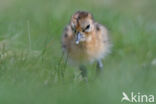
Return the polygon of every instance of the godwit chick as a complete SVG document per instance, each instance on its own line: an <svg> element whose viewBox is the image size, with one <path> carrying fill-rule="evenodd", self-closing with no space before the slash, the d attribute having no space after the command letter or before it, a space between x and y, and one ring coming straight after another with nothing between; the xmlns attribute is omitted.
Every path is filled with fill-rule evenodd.
<svg viewBox="0 0 156 104"><path fill-rule="evenodd" d="M62 38L62 45L63 51L68 57L71 63L78 66L80 68L82 76L85 77L87 76L87 72L85 67L84 64L96 61L97 63L97 73L99 73L102 69L103 68L102 59L109 53L110 49L110 45L108 33L106 28L102 25L98 23L93 20L93 16L89 13L84 11L77 11L71 18L70 22L65 28Z"/></svg>

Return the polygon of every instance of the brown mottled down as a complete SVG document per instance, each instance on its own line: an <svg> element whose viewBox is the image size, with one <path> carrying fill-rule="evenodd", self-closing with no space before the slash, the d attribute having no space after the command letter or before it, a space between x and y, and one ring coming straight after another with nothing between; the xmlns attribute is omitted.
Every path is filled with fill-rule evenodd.
<svg viewBox="0 0 156 104"><path fill-rule="evenodd" d="M70 23L65 28L62 38L62 44L63 52L64 52L68 55L70 60L74 63L79 65L82 64L89 62L91 62L103 59L107 54L110 50L110 45L108 33L107 29L102 25L94 21L92 16L90 13L82 11L77 11L72 17ZM76 35L80 33L82 37L77 45L75 42L77 37L78 36Z"/></svg>

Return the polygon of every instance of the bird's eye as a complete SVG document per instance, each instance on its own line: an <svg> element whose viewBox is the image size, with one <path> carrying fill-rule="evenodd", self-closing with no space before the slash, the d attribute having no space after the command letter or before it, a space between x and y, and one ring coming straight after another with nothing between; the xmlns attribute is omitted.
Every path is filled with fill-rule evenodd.
<svg viewBox="0 0 156 104"><path fill-rule="evenodd" d="M74 29L73 32L76 33L76 29Z"/></svg>
<svg viewBox="0 0 156 104"><path fill-rule="evenodd" d="M90 25L87 25L85 29L86 30L90 28Z"/></svg>
<svg viewBox="0 0 156 104"><path fill-rule="evenodd" d="M74 28L72 28L72 30L75 34L76 33L76 29Z"/></svg>

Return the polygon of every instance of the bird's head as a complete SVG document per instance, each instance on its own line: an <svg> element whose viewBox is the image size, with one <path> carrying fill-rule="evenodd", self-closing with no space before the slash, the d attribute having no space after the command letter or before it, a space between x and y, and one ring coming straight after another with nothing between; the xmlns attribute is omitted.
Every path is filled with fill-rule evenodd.
<svg viewBox="0 0 156 104"><path fill-rule="evenodd" d="M83 11L78 11L72 16L70 24L74 35L76 44L80 44L79 43L87 40L90 36L88 36L92 33L90 32L93 32L94 28L93 22L93 18L91 14L87 12Z"/></svg>

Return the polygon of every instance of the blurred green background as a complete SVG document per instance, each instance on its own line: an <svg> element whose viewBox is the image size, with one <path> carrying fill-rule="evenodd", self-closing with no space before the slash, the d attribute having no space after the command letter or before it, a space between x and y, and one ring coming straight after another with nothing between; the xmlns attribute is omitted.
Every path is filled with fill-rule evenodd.
<svg viewBox="0 0 156 104"><path fill-rule="evenodd" d="M122 92L129 94L132 92L144 94L152 94L156 96L156 19L156 1L154 0L61 0L0 0L0 104L126 104L126 102L121 102ZM88 77L88 83L85 83L79 75L80 74L79 70L67 64L62 60L60 64L61 52L61 35L65 25L69 23L70 17L78 10L85 10L92 13L96 21L106 26L109 30L113 46L112 53L107 56L103 62L104 64L104 70L103 75L98 78L95 77L95 64L87 66L89 74Z"/></svg>

